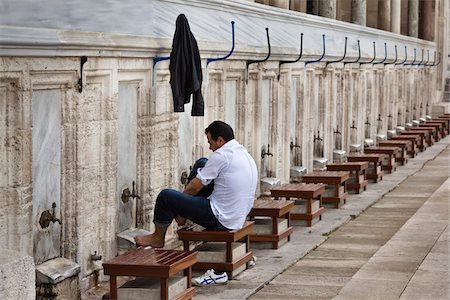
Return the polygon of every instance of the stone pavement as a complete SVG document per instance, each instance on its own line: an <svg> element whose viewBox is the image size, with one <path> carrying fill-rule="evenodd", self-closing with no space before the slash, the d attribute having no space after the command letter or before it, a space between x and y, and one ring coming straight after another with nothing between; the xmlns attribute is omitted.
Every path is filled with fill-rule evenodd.
<svg viewBox="0 0 450 300"><path fill-rule="evenodd" d="M340 299L449 299L448 252L449 246L448 215L450 180L450 135L409 161L405 166L401 166L392 174L386 174L381 182L369 184L367 191L358 195L351 194L347 203L340 209L327 208L321 221L311 227L295 226L291 241L278 249L252 249L258 258L256 266L242 273L225 286L204 287L198 288L194 299L330 299L334 297Z"/></svg>
<svg viewBox="0 0 450 300"><path fill-rule="evenodd" d="M327 208L321 221L310 228L294 223L294 230L290 242L277 249L252 249L257 259L256 266L241 273L226 285L202 287L197 289L194 299L328 299L335 297L339 299L449 299L449 236L448 225L449 221L450 157L450 135L428 148L392 174L385 174L382 181L377 183L370 183L366 191L360 194L350 194L346 204L339 209ZM100 299L102 294L108 290L108 286L102 284L96 291L90 290L81 297L86 300Z"/></svg>

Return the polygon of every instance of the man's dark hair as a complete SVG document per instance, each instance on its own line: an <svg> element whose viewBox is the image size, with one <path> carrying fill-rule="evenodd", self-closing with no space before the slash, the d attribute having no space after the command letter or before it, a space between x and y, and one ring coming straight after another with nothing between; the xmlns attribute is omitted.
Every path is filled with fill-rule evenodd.
<svg viewBox="0 0 450 300"><path fill-rule="evenodd" d="M213 121L205 130L205 134L210 133L212 139L215 141L217 140L220 135L226 142L227 142L233 139L234 139L234 134L233 130L227 123L220 121Z"/></svg>

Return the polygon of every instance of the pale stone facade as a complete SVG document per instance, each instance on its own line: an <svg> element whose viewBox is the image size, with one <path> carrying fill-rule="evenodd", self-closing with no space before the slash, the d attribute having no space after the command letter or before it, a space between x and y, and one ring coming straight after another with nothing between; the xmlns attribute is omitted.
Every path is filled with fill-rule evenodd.
<svg viewBox="0 0 450 300"><path fill-rule="evenodd" d="M436 43L342 22L265 6L251 1L150 1L140 3L139 9L129 7L120 1L102 18L78 20L75 13L61 22L51 14L66 12L56 1L48 1L54 11L43 11L44 4L34 4L36 11L43 10L42 14L15 12L22 7L11 2L0 14L0 20L9 20L0 26L0 203L0 240L2 247L32 256L36 265L59 256L75 262L80 266L80 290L90 288L99 275L99 264L90 258L96 250L105 260L117 255L117 234L128 228L138 227L152 230L152 215L155 199L160 190L168 187L182 189L180 177L198 157L209 154L203 130L213 120L222 119L235 128L237 140L246 146L256 162L261 178L274 177L289 183L291 166L302 166L312 171L314 157L323 157L331 161L337 144L348 153L352 144L362 144L368 139L432 113L432 108L442 102L442 67L372 64L373 53L372 42L376 41L376 63L385 57L383 42L389 43L385 62L394 63L394 45L398 46L398 62L413 63L413 49L417 49L417 64L422 50L431 54L440 51ZM174 113L169 81L168 60L152 65L152 57L167 56L170 51L175 20L178 13L186 13L198 42L203 61L205 117L190 117L190 104L184 113ZM357 39L361 42L361 63L305 63L319 58L322 53L321 34L326 34L326 51L323 61L338 60L343 54L344 36L349 38L346 61L355 61L358 57ZM223 56L230 49L230 20L236 20L236 49L229 59L212 63L206 69L206 58ZM265 57L268 52L264 27L270 28L271 55L268 61L247 66L246 60ZM128 187L131 191L134 180L139 198L125 203L121 200L122 191ZM279 65L279 60L295 60L298 55L300 32L304 33L302 62ZM56 218L46 226L40 223L45 210ZM90 3L90 15L103 13L100 4ZM267 144L274 156L261 158L261 151L267 151ZM81 76L81 55L88 58ZM174 228L170 229L167 240L175 240ZM288 1L270 1L283 8ZM83 82L81 93L79 83L80 75ZM289 148L291 142L301 147ZM74 7L84 2L74 1Z"/></svg>

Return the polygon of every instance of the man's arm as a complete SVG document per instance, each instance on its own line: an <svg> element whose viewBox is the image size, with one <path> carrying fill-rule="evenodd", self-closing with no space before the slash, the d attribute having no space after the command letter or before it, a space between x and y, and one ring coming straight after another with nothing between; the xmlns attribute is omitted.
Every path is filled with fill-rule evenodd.
<svg viewBox="0 0 450 300"><path fill-rule="evenodd" d="M196 195L197 195L200 190L204 187L200 179L196 178L193 178L186 186L183 192L189 195L195 196Z"/></svg>

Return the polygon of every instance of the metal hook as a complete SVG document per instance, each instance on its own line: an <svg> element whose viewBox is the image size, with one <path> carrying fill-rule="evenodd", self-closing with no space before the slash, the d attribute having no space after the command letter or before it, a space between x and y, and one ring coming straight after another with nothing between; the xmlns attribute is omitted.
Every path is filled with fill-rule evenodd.
<svg viewBox="0 0 450 300"><path fill-rule="evenodd" d="M412 64L415 65L421 65L422 61L423 63L424 55L424 49L422 49L422 58L420 62L416 64Z"/></svg>
<svg viewBox="0 0 450 300"><path fill-rule="evenodd" d="M268 60L271 54L271 50L269 34L269 29L267 27L265 28L267 37L268 50L268 54L267 54L266 58L265 58L261 60L247 60L246 62L247 70L250 64L264 62Z"/></svg>
<svg viewBox="0 0 450 300"><path fill-rule="evenodd" d="M234 26L235 22L233 21L231 21L232 31L232 45L231 49L228 54L222 57L218 58L208 58L207 60L206 67L207 67L209 63L216 61L224 60L231 56L234 50L235 44L235 33Z"/></svg>
<svg viewBox="0 0 450 300"><path fill-rule="evenodd" d="M407 47L405 44L405 56L404 61L403 61L399 63L394 64L396 65L400 65L404 64L407 60L408 53L407 52Z"/></svg>
<svg viewBox="0 0 450 300"><path fill-rule="evenodd" d="M383 60L382 61L373 63L374 65L379 64L384 64L385 60L386 62L387 56L387 45L385 41L384 46L385 52L385 56Z"/></svg>
<svg viewBox="0 0 450 300"><path fill-rule="evenodd" d="M406 65L414 65L414 64L416 60L416 48L414 48L414 57L412 63L408 64L403 64Z"/></svg>
<svg viewBox="0 0 450 300"><path fill-rule="evenodd" d="M319 62L324 58L326 50L325 41L325 34L322 34L323 46L323 51L322 55L319 59L305 62L305 66L309 64Z"/></svg>
<svg viewBox="0 0 450 300"><path fill-rule="evenodd" d="M420 65L424 66L428 66L427 65L429 61L429 49L427 49L427 61Z"/></svg>
<svg viewBox="0 0 450 300"><path fill-rule="evenodd" d="M358 46L358 58L354 61L350 61L344 62L344 67L346 64L353 63L358 63L361 57L360 41L358 38L357 42Z"/></svg>
<svg viewBox="0 0 450 300"><path fill-rule="evenodd" d="M374 54L372 60L368 62L364 63L360 63L363 64L372 64L373 62L376 58L376 44L374 40L373 43L373 50Z"/></svg>
<svg viewBox="0 0 450 300"><path fill-rule="evenodd" d="M347 42L348 38L346 36L345 38L344 53L342 58L338 59L340 60L330 61L326 62L326 66L327 66L332 63L335 63L340 62L344 60L346 56L347 46Z"/></svg>
<svg viewBox="0 0 450 300"><path fill-rule="evenodd" d="M395 64L393 65L395 65L397 61L398 56L397 55L397 45L395 45L395 60L394 61L390 63L386 63L385 65Z"/></svg>
<svg viewBox="0 0 450 300"><path fill-rule="evenodd" d="M282 64L286 64L295 63L299 61L302 57L303 49L303 33L301 33L300 46L300 52L299 56L296 60L292 61L281 61L279 62L278 71L278 81L280 78L280 67Z"/></svg>
<svg viewBox="0 0 450 300"><path fill-rule="evenodd" d="M436 66L440 64L441 60L440 58L441 54L439 51L438 56L438 62L433 64L432 66Z"/></svg>
<svg viewBox="0 0 450 300"><path fill-rule="evenodd" d="M78 84L79 84L79 93L82 93L83 87L83 71L84 65L87 61L87 56L81 56L80 59L80 76Z"/></svg>

